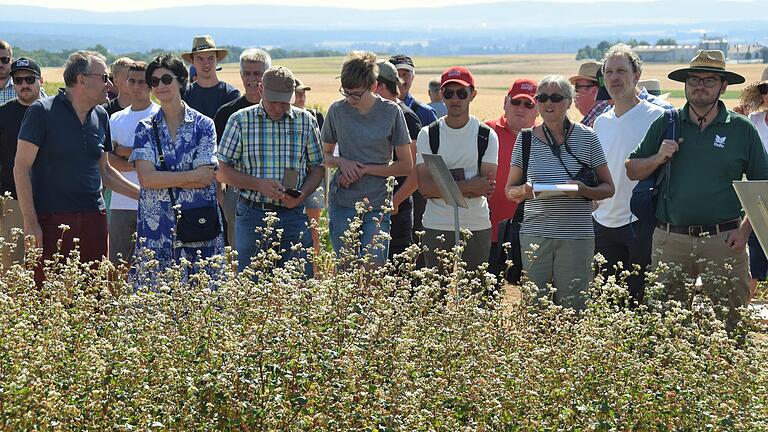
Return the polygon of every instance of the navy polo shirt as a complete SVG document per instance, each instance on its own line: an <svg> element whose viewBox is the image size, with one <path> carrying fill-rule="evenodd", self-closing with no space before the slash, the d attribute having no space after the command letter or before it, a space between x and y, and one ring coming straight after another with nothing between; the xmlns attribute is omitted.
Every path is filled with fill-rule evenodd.
<svg viewBox="0 0 768 432"><path fill-rule="evenodd" d="M38 146L38 152L31 171L31 178L35 208L39 214L50 213L65 213L99 211L105 208L101 192L101 178L98 162L104 152L112 150L111 137L107 112L99 105L89 111L83 124L79 119L64 91L60 90L58 96L41 99L31 105L24 116L18 138Z"/></svg>

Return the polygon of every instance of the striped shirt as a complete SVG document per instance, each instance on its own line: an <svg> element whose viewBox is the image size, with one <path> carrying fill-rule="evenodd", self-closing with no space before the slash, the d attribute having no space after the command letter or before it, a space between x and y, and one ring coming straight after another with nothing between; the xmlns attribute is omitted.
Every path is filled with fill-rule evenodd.
<svg viewBox="0 0 768 432"><path fill-rule="evenodd" d="M2 105L9 101L17 98L17 94L13 85L12 77L9 76L6 84L0 91L0 105ZM40 92L40 98L48 97L41 85Z"/></svg>
<svg viewBox="0 0 768 432"><path fill-rule="evenodd" d="M299 175L297 188L300 188L306 178L308 166L321 166L323 162L322 148L320 142L318 126L314 117L307 111L291 106L289 111L279 121L274 121L268 116L261 103L239 110L230 117L222 135L218 152L218 160L232 165L238 171L260 179L270 179L282 181L286 169L297 170ZM240 194L247 199L258 202L282 205L280 201L272 200L253 190L240 189Z"/></svg>
<svg viewBox="0 0 768 432"><path fill-rule="evenodd" d="M582 239L594 237L591 201L581 197L548 197L525 200L525 216L521 229L521 233L534 236L557 239ZM532 140L528 170L528 181L532 183L553 184L562 184L571 179L547 143L539 140L534 133ZM567 140L570 149L581 161L593 168L607 164L606 159L597 135L592 129L575 123L573 131ZM561 145L561 157L571 174L575 175L582 167ZM512 158L512 165L522 168L522 134L518 134L514 147Z"/></svg>

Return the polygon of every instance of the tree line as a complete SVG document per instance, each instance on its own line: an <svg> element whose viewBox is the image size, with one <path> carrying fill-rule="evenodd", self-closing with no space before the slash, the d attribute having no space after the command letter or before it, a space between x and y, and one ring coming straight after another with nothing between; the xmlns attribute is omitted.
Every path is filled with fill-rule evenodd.
<svg viewBox="0 0 768 432"><path fill-rule="evenodd" d="M65 63L69 55L74 49L55 52L42 49L30 50L26 50L20 47L14 47L14 57L18 58L23 57L33 58L41 67L60 67ZM161 53L172 52L179 56L183 51L176 51L158 48L143 52L112 53L105 47L101 45L87 48L87 50L99 52L104 55L109 63L120 57L128 57L135 60L150 61ZM304 57L322 57L341 56L345 54L334 50L290 50L282 48L266 49L274 59ZM223 62L238 62L240 54L247 48L236 46L221 46L229 51L228 55Z"/></svg>
<svg viewBox="0 0 768 432"><path fill-rule="evenodd" d="M589 45L581 48L577 51L576 60L591 59L602 59L609 48L615 44L622 42L618 40L615 42L601 41L597 46L593 47ZM652 44L644 40L637 40L633 38L625 42L623 42L631 47L642 46L649 46ZM670 38L661 38L663 39L658 39L655 45L677 45L677 40Z"/></svg>

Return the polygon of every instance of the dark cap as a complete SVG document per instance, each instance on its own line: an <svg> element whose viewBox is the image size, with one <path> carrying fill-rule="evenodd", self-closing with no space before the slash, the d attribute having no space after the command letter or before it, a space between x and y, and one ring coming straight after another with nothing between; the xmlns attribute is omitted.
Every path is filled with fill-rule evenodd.
<svg viewBox="0 0 768 432"><path fill-rule="evenodd" d="M36 76L41 77L41 71L37 63L30 59L23 57L18 59L17 59L12 63L10 71L10 75L12 76L18 71L26 70L31 72L35 74Z"/></svg>
<svg viewBox="0 0 768 432"><path fill-rule="evenodd" d="M415 65L410 57L403 54L398 54L390 57L389 62L393 64L397 69L405 69L413 72L415 69Z"/></svg>
<svg viewBox="0 0 768 432"><path fill-rule="evenodd" d="M609 94L605 85L604 74L603 76L602 68L598 68L596 77L598 81L598 91L595 98L597 101L610 100L611 98L610 94Z"/></svg>

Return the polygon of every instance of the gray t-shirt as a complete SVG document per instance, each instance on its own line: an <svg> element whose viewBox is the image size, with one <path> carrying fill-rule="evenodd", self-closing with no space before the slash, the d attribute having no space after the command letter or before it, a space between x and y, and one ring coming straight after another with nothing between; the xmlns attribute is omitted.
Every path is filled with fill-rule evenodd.
<svg viewBox="0 0 768 432"><path fill-rule="evenodd" d="M377 100L367 114L362 114L343 99L331 104L321 132L322 143L337 143L340 157L366 164L389 164L393 158L393 151L396 146L411 144L403 113L395 103L376 96ZM386 178L372 175L365 175L347 188L338 185L340 172L338 169L330 184L330 202L343 207L354 207L357 202L367 198L370 205L377 209L383 205L387 197Z"/></svg>

